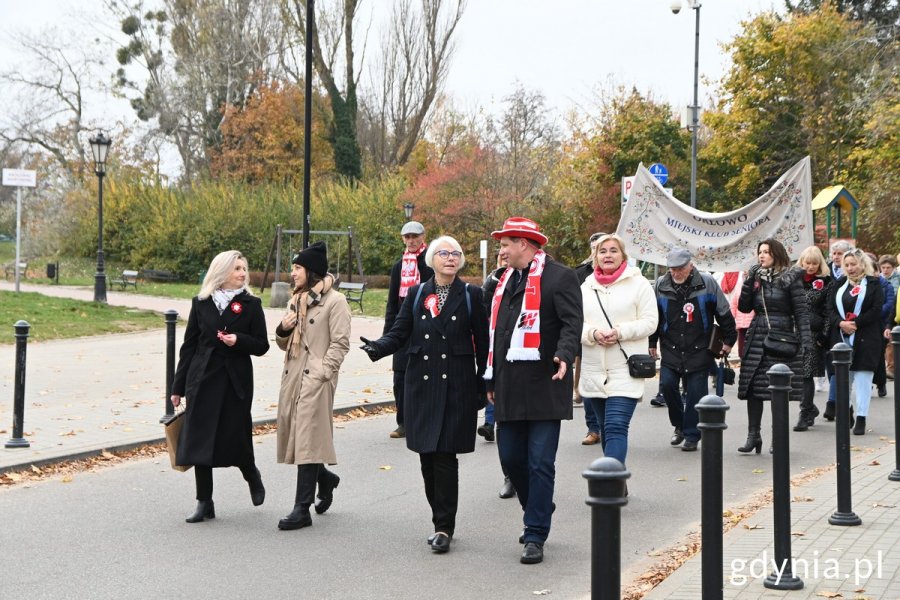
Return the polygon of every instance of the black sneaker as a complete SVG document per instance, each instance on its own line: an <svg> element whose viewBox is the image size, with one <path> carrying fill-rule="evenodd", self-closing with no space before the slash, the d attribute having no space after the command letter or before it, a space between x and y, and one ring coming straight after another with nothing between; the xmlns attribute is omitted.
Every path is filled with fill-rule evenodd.
<svg viewBox="0 0 900 600"><path fill-rule="evenodd" d="M662 407L666 406L665 400L662 394L658 393L655 397L650 400L650 405L656 407Z"/></svg>

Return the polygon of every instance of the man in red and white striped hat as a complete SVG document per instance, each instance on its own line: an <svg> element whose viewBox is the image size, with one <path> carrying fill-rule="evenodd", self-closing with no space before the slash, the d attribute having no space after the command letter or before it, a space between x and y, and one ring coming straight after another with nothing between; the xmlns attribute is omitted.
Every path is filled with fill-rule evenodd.
<svg viewBox="0 0 900 600"><path fill-rule="evenodd" d="M579 350L583 319L581 292L575 272L550 258L541 248L548 240L534 221L521 217L511 217L505 221L502 229L492 232L492 237L500 242L500 257L507 260L509 266L498 283L491 302L489 359L486 375L489 402L494 402L500 460L516 490L524 513L524 531L519 541L526 544L520 559L522 563L530 564L542 562L544 543L549 533L554 506L555 461L562 419L572 419L572 401L573 383L571 366Z"/></svg>

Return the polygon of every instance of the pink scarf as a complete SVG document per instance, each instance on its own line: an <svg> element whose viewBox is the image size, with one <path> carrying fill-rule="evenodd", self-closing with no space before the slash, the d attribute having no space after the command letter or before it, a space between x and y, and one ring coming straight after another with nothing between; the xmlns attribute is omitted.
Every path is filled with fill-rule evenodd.
<svg viewBox="0 0 900 600"><path fill-rule="evenodd" d="M418 257L427 250L427 245L423 244L416 252L404 252L401 264L399 298L405 298L410 288L420 283L421 277L418 268Z"/></svg>
<svg viewBox="0 0 900 600"><path fill-rule="evenodd" d="M622 274L628 265L624 260L617 269L612 274L608 275L603 274L603 273L599 266L595 268L594 275L597 282L601 285L608 286L616 281Z"/></svg>
<svg viewBox="0 0 900 600"><path fill-rule="evenodd" d="M541 277L546 259L545 251L539 250L535 254L530 267L520 313L510 341L510 345L506 355L507 361L540 361L540 317ZM492 300L490 322L490 342L487 366L484 379L490 381L493 377L493 363L494 337L499 309L504 291L513 269L507 267L495 290Z"/></svg>

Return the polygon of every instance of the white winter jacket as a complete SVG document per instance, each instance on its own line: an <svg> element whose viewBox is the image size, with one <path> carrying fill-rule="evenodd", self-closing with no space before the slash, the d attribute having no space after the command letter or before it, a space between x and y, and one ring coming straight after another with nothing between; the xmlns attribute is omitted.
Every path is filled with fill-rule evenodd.
<svg viewBox="0 0 900 600"><path fill-rule="evenodd" d="M598 302L598 296L613 326L617 330L622 348L628 354L648 354L649 336L656 330L658 322L658 312L651 284L636 267L627 267L620 277L608 287L600 285L593 275L586 278L581 287L583 299L584 316L580 381L578 391L582 398L626 397L641 400L644 394L645 379L630 377L625 357L617 344L606 346L598 345L594 339L594 329L606 329L610 327Z"/></svg>

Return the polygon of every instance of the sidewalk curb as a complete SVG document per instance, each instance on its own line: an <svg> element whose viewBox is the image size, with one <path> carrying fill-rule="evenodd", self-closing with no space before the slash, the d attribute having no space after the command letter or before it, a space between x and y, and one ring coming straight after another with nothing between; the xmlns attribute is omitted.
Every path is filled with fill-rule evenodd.
<svg viewBox="0 0 900 600"><path fill-rule="evenodd" d="M33 466L39 467L74 461L101 455L104 452L123 452L146 446L153 445L166 442L165 435L159 437L141 441L110 445L102 448L87 450L70 454L47 458L35 461L26 461L10 465L0 466L0 474L27 469ZM332 411L335 416L345 414L361 408L390 406L394 404L394 400L385 400L381 401L365 403L336 408ZM270 425L276 423L277 417L253 420L253 426L264 425Z"/></svg>

